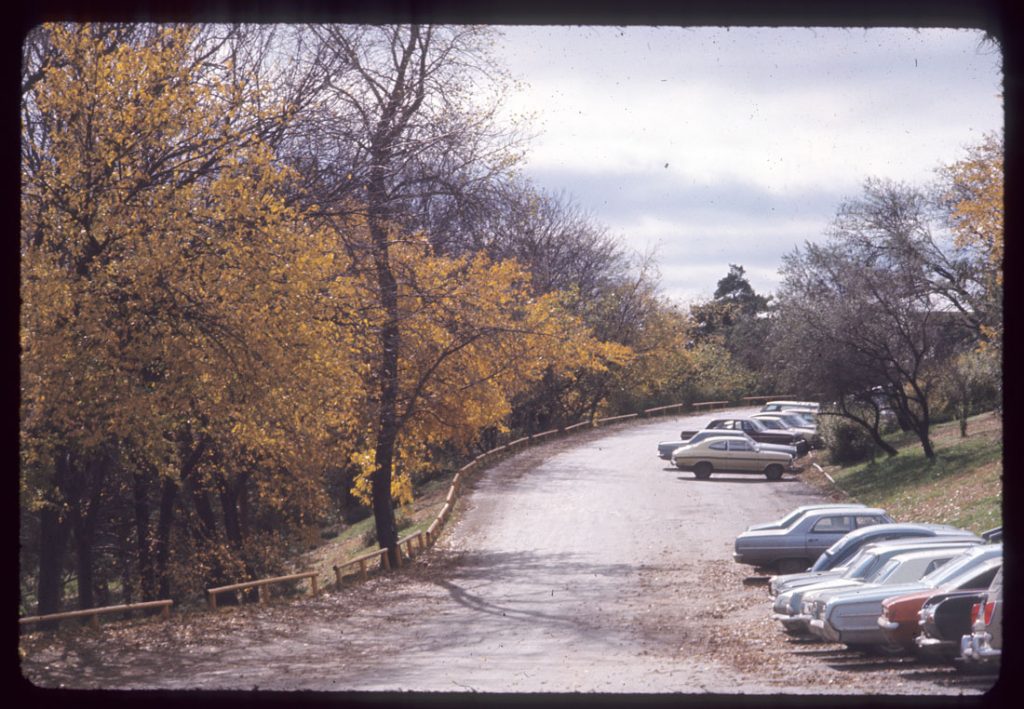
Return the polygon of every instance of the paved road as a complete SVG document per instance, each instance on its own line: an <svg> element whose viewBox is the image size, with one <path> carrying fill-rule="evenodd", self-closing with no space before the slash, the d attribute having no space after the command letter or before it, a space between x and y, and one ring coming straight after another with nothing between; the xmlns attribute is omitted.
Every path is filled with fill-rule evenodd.
<svg viewBox="0 0 1024 709"><path fill-rule="evenodd" d="M459 503L457 518L422 564L312 599L155 624L149 639L126 642L109 632L59 653L34 655L23 671L39 685L108 688L550 692L879 693L979 693L985 685L942 689L928 673L910 682L888 670L864 672L862 658L845 658L842 652L788 646L768 617L768 601L762 589L743 588L744 569L731 561L733 538L749 524L772 519L799 505L822 499L808 485L791 476L773 484L760 475L721 475L702 482L656 458L656 442L676 438L682 428L703 427L707 414L614 425L538 445L506 459L476 477Z"/></svg>
<svg viewBox="0 0 1024 709"><path fill-rule="evenodd" d="M679 663L677 657L687 635L700 637L699 627L681 628L667 619L708 571L730 560L732 538L749 523L770 519L807 500L809 492L800 482L769 483L763 476L724 476L701 482L656 458L656 442L676 438L683 427L702 427L707 415L614 425L545 443L508 458L478 476L461 502L456 524L449 527L426 567L400 580L384 577L362 587L265 611L241 609L231 612L233 629L212 628L203 638L154 638L154 645L123 649L108 644L108 658L79 657L52 662L47 670L67 686L146 688L231 688L361 690L594 691L729 691L734 678L728 669L706 660ZM658 579L674 579L666 588Z"/></svg>

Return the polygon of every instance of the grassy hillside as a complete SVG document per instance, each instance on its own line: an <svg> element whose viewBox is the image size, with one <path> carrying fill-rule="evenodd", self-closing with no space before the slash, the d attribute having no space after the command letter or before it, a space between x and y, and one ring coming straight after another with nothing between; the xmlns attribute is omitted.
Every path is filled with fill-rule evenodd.
<svg viewBox="0 0 1024 709"><path fill-rule="evenodd" d="M944 523L979 532L1002 525L1002 421L992 412L969 418L967 438L960 438L957 422L935 425L931 431L937 457L930 462L926 459L916 438L906 434L892 441L900 454L891 459L881 456L871 462L843 467L829 466L824 469L848 495L860 502L885 508L896 520Z"/></svg>

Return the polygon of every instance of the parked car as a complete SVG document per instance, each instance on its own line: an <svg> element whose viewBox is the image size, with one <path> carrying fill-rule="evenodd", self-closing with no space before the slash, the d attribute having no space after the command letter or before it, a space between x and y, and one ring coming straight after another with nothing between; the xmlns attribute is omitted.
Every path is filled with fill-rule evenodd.
<svg viewBox="0 0 1024 709"><path fill-rule="evenodd" d="M798 458L804 455L809 451L809 442L804 434L791 431L773 431L767 428L763 423L751 418L735 418L733 419L716 419L711 421L706 425L705 430L737 430L742 431L759 443L769 443L796 446ZM698 432L695 431L684 431L680 433L682 439L689 439Z"/></svg>
<svg viewBox="0 0 1024 709"><path fill-rule="evenodd" d="M889 566L890 560L898 557L902 559L913 552L936 552L936 558L948 559L969 547L982 542L948 537L930 537L891 540L866 545L844 566L832 572L822 572L816 580L787 588L775 597L772 617L781 623L786 632L792 634L804 634L809 632L810 616L803 612L804 600L817 597L823 591L852 590L873 583L898 583L908 580L915 580L923 575L932 559L914 561L918 566L903 562L897 570Z"/></svg>
<svg viewBox="0 0 1024 709"><path fill-rule="evenodd" d="M887 598L882 603L882 611L877 620L877 624L881 628L885 647L893 651L910 652L916 649L915 639L920 630L919 620L919 612L926 601L937 593L950 593L960 591L981 591L988 588L1001 565L992 566L988 574L976 575L947 583L939 587Z"/></svg>
<svg viewBox="0 0 1024 709"><path fill-rule="evenodd" d="M809 511L841 509L855 507L866 507L866 505L859 503L819 503L800 506L794 509L781 518L773 521L751 525L746 528L746 531L766 529L777 529L789 527L795 522L805 513Z"/></svg>
<svg viewBox="0 0 1024 709"><path fill-rule="evenodd" d="M672 453L677 449L688 443L696 443L711 437L731 436L744 439L754 443L756 442L743 431L731 430L712 430L706 429L696 432L687 440L660 442L658 446L659 457L668 460L672 460ZM759 443L764 450L775 450L788 453L796 458L797 452L796 447L787 445Z"/></svg>
<svg viewBox="0 0 1024 709"><path fill-rule="evenodd" d="M828 570L848 559L864 544L892 539L941 535L948 536L963 536L979 542L983 540L970 532L948 525L928 523L891 523L855 530L841 538L819 556L809 570L811 572Z"/></svg>
<svg viewBox="0 0 1024 709"><path fill-rule="evenodd" d="M783 411L781 412L759 413L753 414L750 418L760 421L773 428L778 429L806 430L817 431L817 422L810 418L811 414L800 412Z"/></svg>
<svg viewBox="0 0 1024 709"><path fill-rule="evenodd" d="M998 663L1001 657L1002 635L1003 580L1001 569L993 579L986 594L984 602L972 607L972 632L961 637L961 658L970 662L979 662Z"/></svg>
<svg viewBox="0 0 1024 709"><path fill-rule="evenodd" d="M775 596L800 587L845 574L850 567L859 563L866 551L897 545L904 547L918 548L934 544L957 544L970 545L983 543L983 540L964 530L948 527L948 534L941 529L942 525L924 525L903 523L873 525L847 534L820 556L810 570L800 573L775 575L769 579L769 595ZM832 563L820 565L823 558ZM839 546L839 553L828 553ZM877 534L867 533L877 529Z"/></svg>
<svg viewBox="0 0 1024 709"><path fill-rule="evenodd" d="M762 448L758 443L734 437L710 437L696 443L684 445L673 452L672 461L680 470L692 470L697 479L706 480L715 472L763 473L771 481L780 480L784 472L799 473L803 469L793 464L793 455L787 452Z"/></svg>
<svg viewBox="0 0 1024 709"><path fill-rule="evenodd" d="M925 601L918 613L919 634L914 639L917 654L932 659L953 660L959 656L961 638L965 635L970 635L972 631L972 609L976 604L984 603L987 589L982 591L970 590L934 594Z"/></svg>
<svg viewBox="0 0 1024 709"><path fill-rule="evenodd" d="M777 401L770 401L763 405L760 412L775 412L789 410L803 410L816 413L820 407L819 403L806 401L790 401L781 400Z"/></svg>
<svg viewBox="0 0 1024 709"><path fill-rule="evenodd" d="M883 648L887 645L878 621L885 598L930 589L939 589L950 584L970 586L973 578L987 574L1002 563L1002 545L982 544L971 548L918 580L898 585L868 585L856 591L823 592L810 599L805 593L802 612L810 616L809 629L815 635L827 641L844 643L850 647L870 650ZM895 564L895 558L888 563Z"/></svg>
<svg viewBox="0 0 1024 709"><path fill-rule="evenodd" d="M823 441L817 430L816 424L810 423L800 418L793 411L784 413L754 414L751 418L757 421L770 431L781 432L788 432L801 437L808 441L811 448L819 448L823 446Z"/></svg>
<svg viewBox="0 0 1024 709"><path fill-rule="evenodd" d="M858 528L895 521L881 508L852 506L847 508L816 510L806 512L788 528L745 531L736 537L733 557L736 562L763 568L776 568L784 574L805 570L822 552L848 533Z"/></svg>

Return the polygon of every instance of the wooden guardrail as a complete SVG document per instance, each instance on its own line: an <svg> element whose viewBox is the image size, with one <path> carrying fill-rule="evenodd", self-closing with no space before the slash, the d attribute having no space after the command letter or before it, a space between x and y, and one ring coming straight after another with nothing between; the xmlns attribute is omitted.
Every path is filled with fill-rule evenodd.
<svg viewBox="0 0 1024 709"><path fill-rule="evenodd" d="M643 414L648 415L672 409L684 408L688 405L684 402L685 403L681 403L644 409Z"/></svg>
<svg viewBox="0 0 1024 709"><path fill-rule="evenodd" d="M96 629L99 624L99 615L136 610L156 608L161 608L161 620L169 619L170 609L173 603L172 599L161 600L100 607L55 613L36 616L29 616L18 619L19 625L82 617L90 617L90 624Z"/></svg>
<svg viewBox="0 0 1024 709"><path fill-rule="evenodd" d="M311 595L318 596L318 574L314 571L310 571L289 575L255 580L207 589L208 601L211 610L217 610L216 597L219 593L257 587L259 596L259 603L265 603L265 586L305 578L310 578Z"/></svg>
<svg viewBox="0 0 1024 709"><path fill-rule="evenodd" d="M705 407L728 406L731 402L729 401L713 401L709 402L700 402L694 403L691 405L695 408L700 407Z"/></svg>
<svg viewBox="0 0 1024 709"><path fill-rule="evenodd" d="M415 538L421 551L431 546L437 540L439 531L451 513L464 479L483 461L493 454L512 450L523 445L530 445L534 442L556 434L569 432L584 427L592 427L600 424L640 417L641 412L629 414L598 419L594 421L583 421L566 427L529 435L515 440L480 454L457 471L453 477L443 505L435 518L424 532L398 540L399 553L397 558L401 559L401 545L406 544L409 557L413 556L412 542ZM367 562L375 557L381 557L384 569L389 568L387 550L380 548L333 567L335 572L337 588L341 586L343 569L356 564L360 567L359 575L363 580L367 578ZM681 403L647 409L642 412L644 415L657 412L689 407L696 409L731 405L731 401L710 401L712 402ZM743 400L762 398L769 399L784 398L778 395L766 397L749 397Z"/></svg>
<svg viewBox="0 0 1024 709"><path fill-rule="evenodd" d="M367 562L375 557L379 557L384 568L386 569L390 568L390 564L386 548L369 552L359 556L341 564L333 566L336 579L336 587L340 588L342 583L343 571L347 567L358 564L360 577L365 581L368 576Z"/></svg>
<svg viewBox="0 0 1024 709"><path fill-rule="evenodd" d="M639 417L639 413L633 413L631 414L623 415L598 419L594 420L596 424L602 424L622 420Z"/></svg>
<svg viewBox="0 0 1024 709"><path fill-rule="evenodd" d="M746 397L742 397L740 401L761 402L765 402L773 400L793 400L795 395L775 395Z"/></svg>

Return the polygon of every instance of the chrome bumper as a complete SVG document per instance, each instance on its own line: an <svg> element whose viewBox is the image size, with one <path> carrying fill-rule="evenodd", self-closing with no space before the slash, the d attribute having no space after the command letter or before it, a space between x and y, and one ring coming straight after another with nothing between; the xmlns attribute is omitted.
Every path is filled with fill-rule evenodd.
<svg viewBox="0 0 1024 709"><path fill-rule="evenodd" d="M1001 656L1001 650L993 648L990 646L991 636L988 632L981 632L962 636L960 646L961 652L961 656L968 660L979 661L984 661L996 659Z"/></svg>
<svg viewBox="0 0 1024 709"><path fill-rule="evenodd" d="M899 628L899 623L894 622L886 620L884 616L879 616L877 620L878 626L884 630L894 631Z"/></svg>
<svg viewBox="0 0 1024 709"><path fill-rule="evenodd" d="M811 633L829 642L840 642L841 638L840 633L830 624L821 619L811 619L809 622L809 629Z"/></svg>

